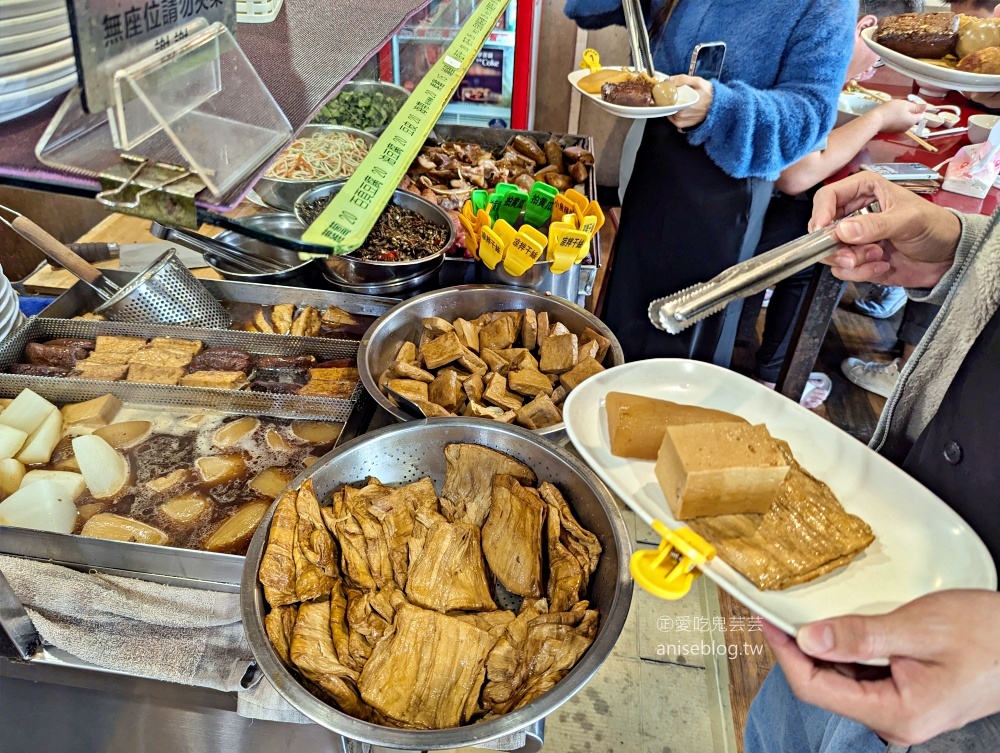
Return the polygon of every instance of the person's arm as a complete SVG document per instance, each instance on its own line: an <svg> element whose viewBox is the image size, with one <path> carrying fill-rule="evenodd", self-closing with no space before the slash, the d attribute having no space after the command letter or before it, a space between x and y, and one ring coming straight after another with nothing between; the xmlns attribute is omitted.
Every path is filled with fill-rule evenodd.
<svg viewBox="0 0 1000 753"><path fill-rule="evenodd" d="M919 123L926 106L903 100L894 100L876 107L829 133L826 147L821 151L812 152L782 171L775 185L780 190L789 195L800 194L833 175L849 163L871 139L880 133L905 131Z"/></svg>
<svg viewBox="0 0 1000 753"><path fill-rule="evenodd" d="M793 28L788 47L783 51L761 48L759 55L782 55L782 66L773 88L759 89L737 80L724 83L683 76L672 77L678 83L694 83L704 100L670 118L678 127L692 128L688 137L692 145L703 145L712 160L733 177L776 177L784 169L810 152L828 131L834 120L837 99L851 55L856 19L856 3L851 0L837 0L827 3L807 3L801 17L791 20ZM689 110L701 116L694 123Z"/></svg>
<svg viewBox="0 0 1000 753"><path fill-rule="evenodd" d="M765 622L764 633L794 692L801 700L863 723L888 742L903 746L915 745L979 719L1000 712L1000 643L996 640L1000 614L1000 594L993 591L943 591L924 596L885 615L840 617L802 626L796 639ZM857 679L848 673L857 663L888 658L891 664L882 679Z"/></svg>

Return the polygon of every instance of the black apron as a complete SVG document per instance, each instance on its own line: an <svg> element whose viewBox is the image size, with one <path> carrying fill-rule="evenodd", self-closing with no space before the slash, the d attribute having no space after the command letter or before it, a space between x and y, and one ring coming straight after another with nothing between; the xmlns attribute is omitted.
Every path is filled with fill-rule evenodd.
<svg viewBox="0 0 1000 753"><path fill-rule="evenodd" d="M905 459L902 468L945 501L970 525L985 543L995 561L1000 567L1000 399L997 394L1000 387L1000 311L998 311L982 331L957 372L935 416L921 434Z"/></svg>
<svg viewBox="0 0 1000 753"><path fill-rule="evenodd" d="M683 357L729 366L741 303L732 304L723 314L714 315L676 336L655 329L648 317L648 305L654 300L711 278L731 266L751 256L757 244L773 183L755 178L736 179L728 175L714 163L702 147L695 147L665 118L648 120L623 203L621 225L617 237L602 318L617 335L628 361L657 357Z"/></svg>

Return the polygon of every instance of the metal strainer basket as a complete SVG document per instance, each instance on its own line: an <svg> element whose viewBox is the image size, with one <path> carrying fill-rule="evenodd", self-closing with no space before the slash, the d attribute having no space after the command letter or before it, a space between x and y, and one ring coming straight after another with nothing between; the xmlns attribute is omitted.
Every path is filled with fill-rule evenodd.
<svg viewBox="0 0 1000 753"><path fill-rule="evenodd" d="M174 249L169 249L148 268L122 287L95 310L95 314L102 314L115 321L179 324L212 329L226 329L232 325L232 317L177 257Z"/></svg>

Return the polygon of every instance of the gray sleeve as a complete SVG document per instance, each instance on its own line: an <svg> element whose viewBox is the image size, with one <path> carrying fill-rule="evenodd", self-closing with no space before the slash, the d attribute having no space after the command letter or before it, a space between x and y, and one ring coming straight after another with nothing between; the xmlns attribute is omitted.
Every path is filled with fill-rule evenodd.
<svg viewBox="0 0 1000 753"><path fill-rule="evenodd" d="M992 223L992 218L984 215L959 213L952 210L960 221L962 229L953 264L933 289L919 288L906 290L908 297L915 301L941 305L970 261L987 243L984 237ZM990 244L1000 254L1000 237Z"/></svg>

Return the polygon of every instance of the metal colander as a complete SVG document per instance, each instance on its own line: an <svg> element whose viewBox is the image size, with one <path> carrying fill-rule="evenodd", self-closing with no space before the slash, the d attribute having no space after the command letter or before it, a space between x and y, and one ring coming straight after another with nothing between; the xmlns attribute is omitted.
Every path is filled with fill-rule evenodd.
<svg viewBox="0 0 1000 753"><path fill-rule="evenodd" d="M177 257L174 250L170 248L148 268L122 287L94 311L116 321L174 324L215 329L228 329L232 324L231 316L223 307Z"/></svg>

